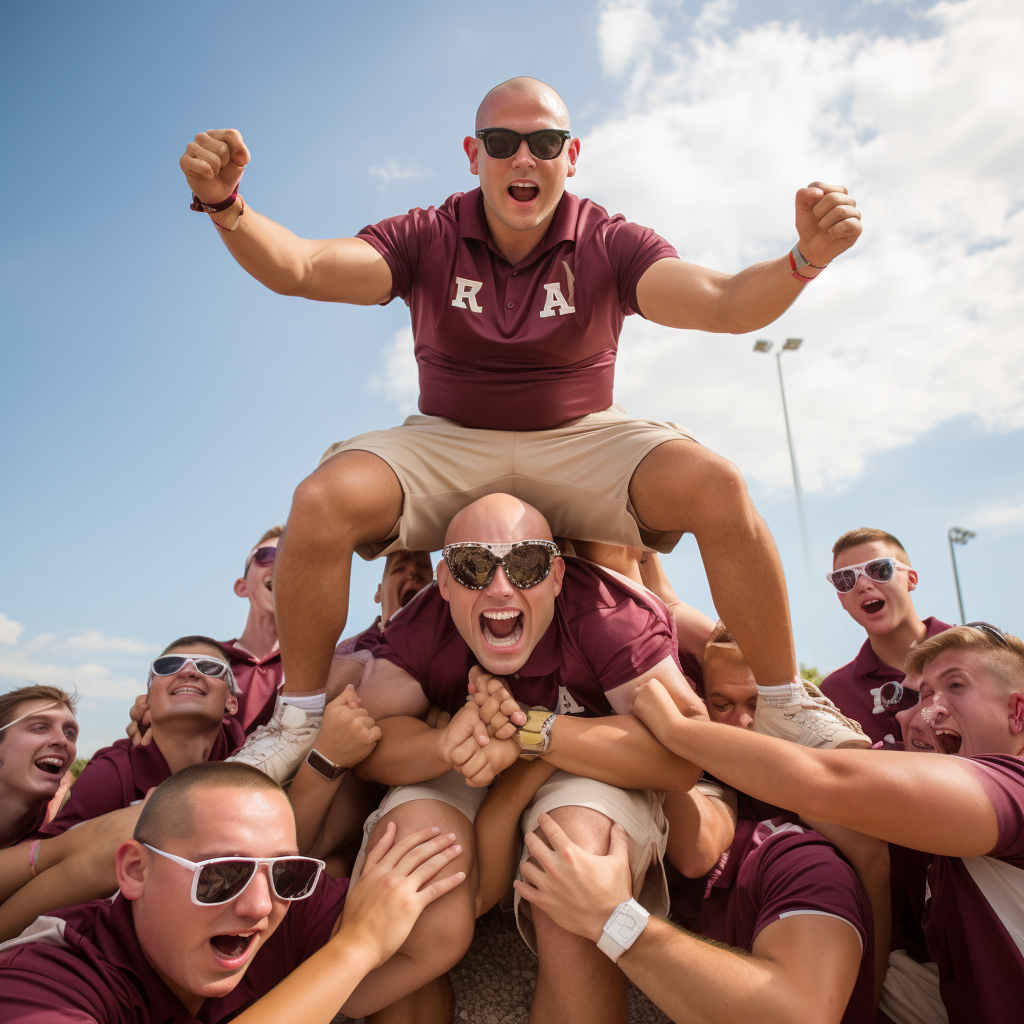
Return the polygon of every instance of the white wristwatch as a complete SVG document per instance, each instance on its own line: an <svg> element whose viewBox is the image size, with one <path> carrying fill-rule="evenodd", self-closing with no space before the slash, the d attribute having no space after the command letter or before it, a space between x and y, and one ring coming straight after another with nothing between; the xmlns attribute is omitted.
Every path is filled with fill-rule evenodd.
<svg viewBox="0 0 1024 1024"><path fill-rule="evenodd" d="M617 962L620 956L633 945L646 926L649 919L649 913L638 903L633 898L617 906L604 926L602 935L597 944L598 949L607 955L613 962Z"/></svg>

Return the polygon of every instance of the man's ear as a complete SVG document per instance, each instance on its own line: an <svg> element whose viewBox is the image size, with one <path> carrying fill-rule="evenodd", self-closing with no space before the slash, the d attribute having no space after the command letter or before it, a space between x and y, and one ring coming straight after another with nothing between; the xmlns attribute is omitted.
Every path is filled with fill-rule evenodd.
<svg viewBox="0 0 1024 1024"><path fill-rule="evenodd" d="M576 163L578 159L580 150L580 140L576 138L570 141L568 148L568 160L567 177L571 177L575 175L576 171Z"/></svg>
<svg viewBox="0 0 1024 1024"><path fill-rule="evenodd" d="M918 574L915 570L911 569L907 571L908 585L908 592L916 589L918 582Z"/></svg>
<svg viewBox="0 0 1024 1024"><path fill-rule="evenodd" d="M128 840L120 845L115 855L115 868L118 886L126 899L131 900L138 899L144 892L146 876L146 870L149 854L140 843L134 840Z"/></svg>
<svg viewBox="0 0 1024 1024"><path fill-rule="evenodd" d="M1012 734L1019 735L1024 734L1024 693L1019 692L1015 692L1010 695L1008 703L1009 709L1009 727Z"/></svg>
<svg viewBox="0 0 1024 1024"><path fill-rule="evenodd" d="M443 559L438 563L437 570L437 583L439 591L443 599L447 602L450 600L450 589L452 582L451 576L447 564Z"/></svg>
<svg viewBox="0 0 1024 1024"><path fill-rule="evenodd" d="M479 141L474 137L468 136L464 138L463 148L469 158L470 170L471 174L475 175L479 175Z"/></svg>
<svg viewBox="0 0 1024 1024"><path fill-rule="evenodd" d="M238 701L236 695L229 692L225 701L225 714L229 716L235 714L238 709Z"/></svg>
<svg viewBox="0 0 1024 1024"><path fill-rule="evenodd" d="M246 580L243 578L238 578L235 582L233 588L235 595L241 598L248 598L248 588Z"/></svg>
<svg viewBox="0 0 1024 1024"><path fill-rule="evenodd" d="M554 590L556 598L561 591L563 583L565 567L565 563L563 557L556 557L553 561L551 573L554 580Z"/></svg>
<svg viewBox="0 0 1024 1024"><path fill-rule="evenodd" d="M382 584L378 583L373 599L376 604L382 604Z"/></svg>

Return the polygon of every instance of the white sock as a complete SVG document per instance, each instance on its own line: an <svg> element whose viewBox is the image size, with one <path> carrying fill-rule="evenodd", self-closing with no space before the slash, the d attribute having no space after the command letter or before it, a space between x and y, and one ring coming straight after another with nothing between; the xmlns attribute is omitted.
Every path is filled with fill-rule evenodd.
<svg viewBox="0 0 1024 1024"><path fill-rule="evenodd" d="M308 694L304 693L281 693L278 699L280 703L289 704L299 707L308 713L322 714L324 710L326 701L326 693L320 693Z"/></svg>
<svg viewBox="0 0 1024 1024"><path fill-rule="evenodd" d="M802 685L795 682L771 686L757 686L758 694L771 703L779 706L801 701L806 695Z"/></svg>

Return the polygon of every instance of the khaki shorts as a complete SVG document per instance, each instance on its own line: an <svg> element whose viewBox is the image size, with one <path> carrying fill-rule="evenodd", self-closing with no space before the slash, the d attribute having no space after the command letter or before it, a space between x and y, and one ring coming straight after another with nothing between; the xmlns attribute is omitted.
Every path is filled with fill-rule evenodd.
<svg viewBox="0 0 1024 1024"><path fill-rule="evenodd" d="M669 828L662 808L663 794L649 791L626 790L558 770L538 791L533 801L522 816L520 824L523 832L536 830L539 814L566 806L583 806L602 813L626 828L634 897L652 914L667 914L669 904L668 887L663 862ZM365 821L363 840L352 871L351 884L355 884L365 862L369 838L383 817L400 805L415 800L436 800L451 805L473 822L489 790L469 787L460 773L454 770L429 782L390 788L379 808ZM536 953L535 934L527 903L520 907L520 897L516 893L514 905L519 930L527 944ZM528 857L524 847L520 864Z"/></svg>
<svg viewBox="0 0 1024 1024"><path fill-rule="evenodd" d="M879 1006L895 1024L947 1024L948 1016L939 992L939 977L937 965L931 962L922 964L914 960L902 948L890 952L888 968L883 985Z"/></svg>
<svg viewBox="0 0 1024 1024"><path fill-rule="evenodd" d="M319 464L344 451L361 450L376 454L394 470L404 493L403 513L391 537L356 549L366 560L399 549L432 551L441 548L450 519L465 506L488 493L509 493L537 507L546 516L554 536L671 552L682 534L649 532L638 522L629 500L628 487L634 471L647 454L666 441L693 438L675 423L632 419L617 405L546 430L522 432L469 428L442 417L415 415L396 428L368 433L330 446Z"/></svg>

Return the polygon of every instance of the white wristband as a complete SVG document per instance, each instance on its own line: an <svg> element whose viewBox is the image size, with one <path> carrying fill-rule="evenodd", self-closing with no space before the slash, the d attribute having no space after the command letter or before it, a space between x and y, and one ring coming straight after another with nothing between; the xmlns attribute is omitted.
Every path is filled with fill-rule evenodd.
<svg viewBox="0 0 1024 1024"><path fill-rule="evenodd" d="M647 925L649 918L648 912L638 903L633 898L617 906L603 927L602 935L597 944L598 949L607 955L613 962L617 962L620 956L631 947Z"/></svg>

